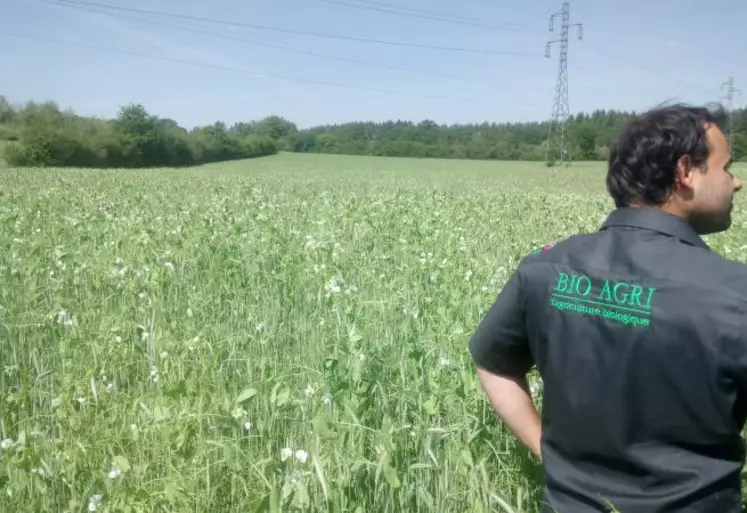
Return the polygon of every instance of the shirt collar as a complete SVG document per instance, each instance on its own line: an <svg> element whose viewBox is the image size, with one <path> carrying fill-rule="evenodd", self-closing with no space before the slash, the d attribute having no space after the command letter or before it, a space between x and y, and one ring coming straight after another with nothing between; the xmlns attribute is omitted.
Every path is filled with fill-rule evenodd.
<svg viewBox="0 0 747 513"><path fill-rule="evenodd" d="M606 220L601 229L604 230L610 227L628 227L644 229L653 231L676 238L688 244L705 249L710 250L708 246L692 227L681 217L651 208L640 208L622 207L612 211Z"/></svg>

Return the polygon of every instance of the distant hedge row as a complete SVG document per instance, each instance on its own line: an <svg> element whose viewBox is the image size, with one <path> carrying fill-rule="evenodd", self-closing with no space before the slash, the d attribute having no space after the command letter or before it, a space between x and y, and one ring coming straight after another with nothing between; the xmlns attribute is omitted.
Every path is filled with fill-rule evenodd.
<svg viewBox="0 0 747 513"><path fill-rule="evenodd" d="M17 142L6 148L5 159L9 166L19 167L42 166L123 168L161 167L177 167L271 155L279 151L279 143L267 126L278 122L272 119L261 122L237 125L229 130L222 122L188 131L173 121L150 115L142 105L130 105L122 108L115 120L103 120L79 116L70 112L63 112L53 103L31 103L20 109L13 109L3 98L0 102L0 138Z"/></svg>
<svg viewBox="0 0 747 513"><path fill-rule="evenodd" d="M382 123L358 122L316 127L300 131L287 142L289 150L299 152L330 153L403 157L424 157L470 159L480 160L541 161L545 159L550 126L548 122L496 123L445 125L426 120L418 123L406 121L390 121ZM581 113L571 116L568 121L569 155L574 160L607 160L610 149L624 126L637 113L611 110L596 110L590 113ZM732 128L733 152L737 160L747 160L747 108L733 111Z"/></svg>
<svg viewBox="0 0 747 513"><path fill-rule="evenodd" d="M246 123L237 123L229 128L221 122L187 131L172 120L150 115L141 104L122 107L116 119L102 120L60 111L54 103L30 103L22 108L14 108L0 95L0 140L18 141L7 148L5 160L12 166L56 166L133 168L170 166L177 167L271 155L281 151L401 157L420 157L486 160L517 160L540 161L545 159L550 125L546 122L440 125L429 119L416 123L408 121L358 122L313 127L300 130L291 122L276 116ZM569 155L574 160L606 160L611 146L624 125L636 113L611 110L596 110L588 114L578 113L568 120ZM737 109L732 114L732 149L736 160L747 160L747 109Z"/></svg>

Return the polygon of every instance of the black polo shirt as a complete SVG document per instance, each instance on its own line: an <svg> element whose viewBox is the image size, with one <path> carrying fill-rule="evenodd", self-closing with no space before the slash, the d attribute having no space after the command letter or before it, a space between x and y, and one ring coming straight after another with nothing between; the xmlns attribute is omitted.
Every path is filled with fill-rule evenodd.
<svg viewBox="0 0 747 513"><path fill-rule="evenodd" d="M687 512L731 513L741 511L740 473L745 455L741 434L747 410L747 266L723 259L709 248L684 220L656 209L620 209L613 212L598 232L575 236L524 258L469 342L475 364L500 375L523 377L535 364L544 381L542 450L546 484L544 512L579 513L607 511L603 505L609 502L622 513Z"/></svg>

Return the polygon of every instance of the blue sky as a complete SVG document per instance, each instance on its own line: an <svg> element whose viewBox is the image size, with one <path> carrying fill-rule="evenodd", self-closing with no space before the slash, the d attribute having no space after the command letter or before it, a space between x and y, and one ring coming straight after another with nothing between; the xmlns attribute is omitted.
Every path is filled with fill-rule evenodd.
<svg viewBox="0 0 747 513"><path fill-rule="evenodd" d="M546 0L200 0L91 0L87 2L300 31L437 46L526 53L531 55L495 55L415 48L341 40L113 10L107 15L88 5L81 9L49 4L57 0L17 0L6 5L0 18L0 39L5 49L0 93L14 103L48 99L82 114L113 118L121 105L136 101L158 116L173 118L187 128L220 120L230 123L279 114L303 126L359 120L430 119L442 123L523 121L548 119L552 108L559 46L553 46L551 59L544 58L546 41L559 37L559 18L554 33L549 33L549 15L561 9L561 2ZM569 96L571 113L606 108L641 110L667 100L701 103L720 99L722 84L731 75L746 93L735 98L735 107L747 103L747 59L739 28L747 19L747 2L742 0L602 0L572 0L571 22L583 22L583 42L573 28L569 53ZM449 23L353 7L348 4L389 10L382 3L410 9L409 13L428 16L424 11L453 14L466 23ZM123 54L11 36L7 32L140 54ZM389 69L286 50L306 51L403 69ZM277 76L352 86L348 88L282 79ZM413 94L403 95L368 89L381 89ZM239 38L284 48L271 48ZM161 57L167 60L148 59L142 55ZM151 20L161 24L148 23L130 18Z"/></svg>

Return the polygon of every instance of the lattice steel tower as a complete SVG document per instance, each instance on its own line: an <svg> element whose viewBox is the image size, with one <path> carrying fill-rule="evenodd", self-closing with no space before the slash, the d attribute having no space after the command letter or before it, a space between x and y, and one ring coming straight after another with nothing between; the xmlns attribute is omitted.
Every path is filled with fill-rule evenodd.
<svg viewBox="0 0 747 513"><path fill-rule="evenodd" d="M728 135L730 151L732 147L732 141L734 120L733 113L733 106L734 94L736 93L741 95L741 91L735 88L734 78L730 77L727 81L722 84L722 91L726 86L726 93L725 100L726 98L728 116L729 118Z"/></svg>
<svg viewBox="0 0 747 513"><path fill-rule="evenodd" d="M583 28L581 23L570 24L570 2L563 2L561 11L550 15L550 32L554 31L555 16L561 15L561 38L548 42L546 48L546 58L550 57L551 44L560 43L560 55L554 101L547 143L546 158L546 163L549 167L559 162L562 167L570 164L570 158L568 150L569 141L567 129L567 124L570 113L568 94L568 76L567 63L570 27L578 26L578 38L583 40Z"/></svg>

